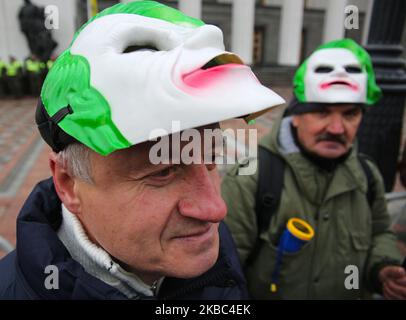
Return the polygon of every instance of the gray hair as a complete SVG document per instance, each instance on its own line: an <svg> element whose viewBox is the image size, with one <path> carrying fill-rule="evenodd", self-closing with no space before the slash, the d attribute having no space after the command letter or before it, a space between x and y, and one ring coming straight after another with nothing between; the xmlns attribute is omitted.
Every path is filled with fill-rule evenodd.
<svg viewBox="0 0 406 320"><path fill-rule="evenodd" d="M86 146L80 143L74 143L67 146L64 150L60 151L57 155L57 160L58 164L65 168L71 175L85 182L89 183L93 183L91 171L90 154L90 149Z"/></svg>

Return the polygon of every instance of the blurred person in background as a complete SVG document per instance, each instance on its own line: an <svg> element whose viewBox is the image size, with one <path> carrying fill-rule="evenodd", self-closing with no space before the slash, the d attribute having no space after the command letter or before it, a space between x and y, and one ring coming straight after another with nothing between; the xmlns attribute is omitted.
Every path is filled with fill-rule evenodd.
<svg viewBox="0 0 406 320"><path fill-rule="evenodd" d="M39 61L37 57L33 54L28 58L26 59L25 64L25 68L28 79L29 87L29 91L31 95L37 96L39 95L44 77L45 63Z"/></svg>
<svg viewBox="0 0 406 320"><path fill-rule="evenodd" d="M9 58L10 62L6 65L6 81L8 88L8 90L13 97L17 99L22 97L24 93L23 90L23 66L21 62L17 60L14 56L10 56Z"/></svg>
<svg viewBox="0 0 406 320"><path fill-rule="evenodd" d="M6 94L5 80L6 74L6 64L4 60L0 57L0 98L4 97Z"/></svg>

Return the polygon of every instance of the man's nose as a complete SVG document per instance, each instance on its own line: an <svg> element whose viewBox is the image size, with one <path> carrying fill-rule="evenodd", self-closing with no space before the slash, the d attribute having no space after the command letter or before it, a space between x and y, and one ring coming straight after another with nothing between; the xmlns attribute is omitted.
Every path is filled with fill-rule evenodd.
<svg viewBox="0 0 406 320"><path fill-rule="evenodd" d="M189 169L187 189L185 190L185 194L179 202L178 207L179 213L184 216L194 218L202 221L206 221L215 223L224 219L227 211L226 205L220 194L216 181L211 176L207 167L203 164L201 165L192 165Z"/></svg>
<svg viewBox="0 0 406 320"><path fill-rule="evenodd" d="M342 117L339 115L332 115L328 126L327 129L327 131L331 134L340 135L338 134L342 134L346 131L345 130Z"/></svg>

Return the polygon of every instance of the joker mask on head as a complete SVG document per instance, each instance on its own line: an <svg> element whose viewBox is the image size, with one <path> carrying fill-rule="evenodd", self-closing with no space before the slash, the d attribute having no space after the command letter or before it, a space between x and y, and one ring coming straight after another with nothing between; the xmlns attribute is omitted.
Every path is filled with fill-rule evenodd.
<svg viewBox="0 0 406 320"><path fill-rule="evenodd" d="M301 65L296 74L294 79L295 93L297 99L301 102L332 103L350 103L373 104L379 99L381 92L375 82L375 78L369 55L366 51L352 40L348 39L334 41L321 46Z"/></svg>
<svg viewBox="0 0 406 320"><path fill-rule="evenodd" d="M345 49L326 49L315 52L309 59L307 65L307 71L305 77L306 95L307 101L313 101L336 102L341 100L346 101L350 101L364 103L366 102L366 95L367 75L362 69L356 57L349 51Z"/></svg>
<svg viewBox="0 0 406 320"><path fill-rule="evenodd" d="M212 25L205 25L202 21L186 16L181 12L153 1L139 1L131 3L116 5L98 14L80 29L69 48L58 58L46 79L41 94L41 98L47 113L52 116L65 107L70 106L70 112L59 121L58 125L62 130L100 154L106 155L116 150L128 147L151 139L150 133L159 129L172 133L172 121L180 121L180 130L198 127L227 119L255 114L271 107L284 103L283 99L269 89L261 85L249 67L244 65L239 57L224 50L222 30Z"/></svg>

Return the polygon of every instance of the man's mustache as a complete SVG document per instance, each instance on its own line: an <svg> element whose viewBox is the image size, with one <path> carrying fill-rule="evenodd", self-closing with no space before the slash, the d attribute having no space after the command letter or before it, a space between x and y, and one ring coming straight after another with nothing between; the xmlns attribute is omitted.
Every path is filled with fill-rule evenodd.
<svg viewBox="0 0 406 320"><path fill-rule="evenodd" d="M347 144L347 140L345 136L343 134L337 135L331 134L326 132L321 134L316 138L316 142L326 141L337 142L343 145L345 145Z"/></svg>

